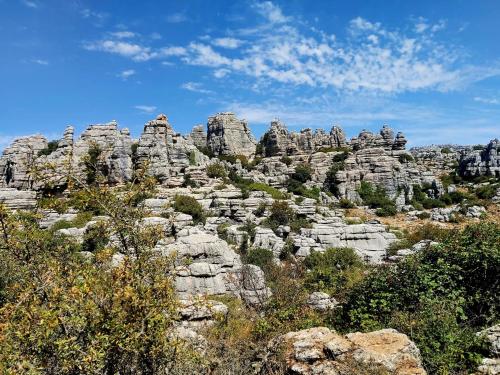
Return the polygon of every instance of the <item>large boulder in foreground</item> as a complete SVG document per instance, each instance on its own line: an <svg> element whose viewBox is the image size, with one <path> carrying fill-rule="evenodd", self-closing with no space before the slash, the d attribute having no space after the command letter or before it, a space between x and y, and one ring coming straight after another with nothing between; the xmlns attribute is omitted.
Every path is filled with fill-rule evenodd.
<svg viewBox="0 0 500 375"><path fill-rule="evenodd" d="M415 344L405 335L393 329L385 329L368 333L353 333L343 336L325 327L317 327L294 332L290 332L273 340L269 344L269 350L284 359L286 373L301 374L305 375L314 374L334 375L341 374L355 374L363 370L372 369L378 373L384 373L402 375L422 375L426 373L421 364L420 353Z"/></svg>
<svg viewBox="0 0 500 375"><path fill-rule="evenodd" d="M234 113L228 112L223 112L209 118L207 126L208 130L207 135L207 145L214 155L243 155L247 157L254 156L256 149L256 141L251 132L247 122L243 120L239 120Z"/></svg>

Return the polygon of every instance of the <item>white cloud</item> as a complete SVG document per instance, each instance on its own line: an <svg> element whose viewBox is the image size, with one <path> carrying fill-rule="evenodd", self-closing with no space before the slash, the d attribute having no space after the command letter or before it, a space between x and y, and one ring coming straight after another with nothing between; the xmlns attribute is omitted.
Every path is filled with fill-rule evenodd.
<svg viewBox="0 0 500 375"><path fill-rule="evenodd" d="M135 70L131 69L127 70L125 70L119 73L117 76L125 80L132 76L136 74Z"/></svg>
<svg viewBox="0 0 500 375"><path fill-rule="evenodd" d="M181 85L181 89L182 88L189 91L205 94L209 94L213 93L213 91L205 89L204 90L201 84L202 83L194 82L186 82Z"/></svg>
<svg viewBox="0 0 500 375"><path fill-rule="evenodd" d="M154 32L150 34L151 39L155 40L159 40L162 39L161 33L160 35L158 32Z"/></svg>
<svg viewBox="0 0 500 375"><path fill-rule="evenodd" d="M174 46L170 46L172 47L166 47L162 48L159 50L159 54L163 57L176 56L183 56L187 54L186 48L182 47Z"/></svg>
<svg viewBox="0 0 500 375"><path fill-rule="evenodd" d="M213 40L212 44L219 47L230 49L235 49L239 47L243 43L241 40L234 38L226 37L224 38L218 38Z"/></svg>
<svg viewBox="0 0 500 375"><path fill-rule="evenodd" d="M155 106L141 105L137 105L133 107L142 112L147 114L151 114L155 112L157 109L157 107Z"/></svg>
<svg viewBox="0 0 500 375"><path fill-rule="evenodd" d="M31 61L36 64L45 66L49 65L49 62L47 60L41 59L35 59L31 60Z"/></svg>
<svg viewBox="0 0 500 375"><path fill-rule="evenodd" d="M218 69L214 71L214 77L218 78L222 78L224 77L230 73L230 70L226 69Z"/></svg>
<svg viewBox="0 0 500 375"><path fill-rule="evenodd" d="M260 15L267 19L269 22L274 24L283 23L291 19L291 17L284 16L280 7L274 4L270 1L266 1L262 2L254 3L254 7Z"/></svg>
<svg viewBox="0 0 500 375"><path fill-rule="evenodd" d="M85 19L87 19L91 21L94 25L99 27L103 25L104 21L109 17L109 14L102 12L94 11L88 8L85 8L80 11L81 16Z"/></svg>
<svg viewBox="0 0 500 375"><path fill-rule="evenodd" d="M111 32L110 35L116 38L121 39L132 38L136 36L136 33L129 31L117 31L115 32Z"/></svg>
<svg viewBox="0 0 500 375"><path fill-rule="evenodd" d="M500 99L496 98L489 98L479 97L477 96L473 98L474 101L487 104L500 105Z"/></svg>
<svg viewBox="0 0 500 375"><path fill-rule="evenodd" d="M84 48L88 50L95 51L100 51L117 54L122 56L131 58L136 61L146 61L158 56L157 53L151 51L150 47L145 47L138 44L130 43L121 41L111 40L102 40L98 41L84 44Z"/></svg>
<svg viewBox="0 0 500 375"><path fill-rule="evenodd" d="M37 9L39 6L40 5L36 2L32 0L22 0L21 3L28 7L33 9Z"/></svg>
<svg viewBox="0 0 500 375"><path fill-rule="evenodd" d="M167 16L167 22L172 23L181 23L187 21L187 18L185 14L180 12L178 13L174 13Z"/></svg>

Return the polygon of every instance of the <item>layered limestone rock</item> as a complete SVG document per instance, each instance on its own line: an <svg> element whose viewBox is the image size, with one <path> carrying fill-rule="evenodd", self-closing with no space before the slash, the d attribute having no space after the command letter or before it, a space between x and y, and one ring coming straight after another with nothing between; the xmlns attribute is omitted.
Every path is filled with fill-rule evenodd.
<svg viewBox="0 0 500 375"><path fill-rule="evenodd" d="M463 154L460 160L458 169L460 176L464 177L491 176L500 177L500 142L497 138L490 141L488 145L482 150L472 150L471 152Z"/></svg>
<svg viewBox="0 0 500 375"><path fill-rule="evenodd" d="M388 125L384 125L381 130L379 134L374 134L367 130L363 130L357 137L353 137L350 142L352 147L355 151L368 148L382 148L388 151L393 150L404 150L407 142L405 137L400 131L397 135L395 139L394 132Z"/></svg>
<svg viewBox="0 0 500 375"><path fill-rule="evenodd" d="M270 341L267 349L274 354L281 353L287 373L308 375L319 374L331 375L353 373L353 368L378 370L377 373L387 373L401 375L422 375L426 374L421 362L420 353L415 344L405 335L400 333L393 329L385 329L368 333L352 333L343 336L325 327L317 327L288 333Z"/></svg>
<svg viewBox="0 0 500 375"><path fill-rule="evenodd" d="M140 168L146 168L148 173L153 176L161 183L169 184L173 186L182 184L182 179L176 179L174 178L185 174L186 169L193 163L201 168L207 163L208 158L200 152L189 137L185 138L178 133L174 132L165 115L161 114L156 119L146 123L138 143L136 151L137 166Z"/></svg>
<svg viewBox="0 0 500 375"><path fill-rule="evenodd" d="M228 112L224 112L208 118L207 127L207 144L209 149L216 155L243 155L247 157L251 157L255 154L256 146L256 142L251 132L247 122L243 120L239 120L234 113Z"/></svg>
<svg viewBox="0 0 500 375"><path fill-rule="evenodd" d="M199 148L199 149L203 149L207 147L207 135L204 129L204 125L195 125L190 133L190 137L195 146Z"/></svg>
<svg viewBox="0 0 500 375"><path fill-rule="evenodd" d="M344 132L340 127L334 125L328 135L323 129L317 129L314 133L310 128L303 129L299 132L289 132L285 125L280 120L273 120L269 130L265 133L260 142L263 156L309 154L324 148L329 148L346 147L347 144Z"/></svg>
<svg viewBox="0 0 500 375"><path fill-rule="evenodd" d="M265 285L263 273L258 267L250 265L246 266L242 264L240 256L231 249L225 241L212 234L203 231L197 228L189 227L180 231L176 240L172 244L167 240L161 240L155 248L165 256L176 256L176 289L181 299L202 295L216 295L233 294L241 297L251 304L263 303L271 293Z"/></svg>
<svg viewBox="0 0 500 375"><path fill-rule="evenodd" d="M416 163L421 170L426 171L431 171L436 175L448 174L454 170L461 156L461 152L466 150L462 147L453 145L444 145L442 146L433 146L417 147L410 149L410 151Z"/></svg>
<svg viewBox="0 0 500 375"><path fill-rule="evenodd" d="M36 198L36 191L19 190L12 188L0 188L0 204L3 204L4 206L13 210L30 210L35 208L37 203Z"/></svg>
<svg viewBox="0 0 500 375"><path fill-rule="evenodd" d="M96 167L106 178L108 182L112 184L126 182L131 180L133 175L132 154L132 141L128 129L119 130L117 122L113 121L105 124L90 125L73 145L73 169L76 177L84 181L85 179L87 168L86 162L90 152L96 154Z"/></svg>
<svg viewBox="0 0 500 375"><path fill-rule="evenodd" d="M339 219L323 223L314 223L311 228L302 228L299 236L294 237L294 244L296 251L295 255L299 257L306 257L313 251L318 251L322 252L329 248L344 247L352 248L365 260L372 263L381 263L386 255L386 250L390 244L396 241L397 237L392 232L387 232L385 226L380 224L360 224L348 225Z"/></svg>
<svg viewBox="0 0 500 375"><path fill-rule="evenodd" d="M48 143L47 139L41 135L34 135L15 139L11 145L4 150L0 160L0 186L21 189L30 189L34 187L34 183L33 172L36 166L36 160L40 152L47 147Z"/></svg>

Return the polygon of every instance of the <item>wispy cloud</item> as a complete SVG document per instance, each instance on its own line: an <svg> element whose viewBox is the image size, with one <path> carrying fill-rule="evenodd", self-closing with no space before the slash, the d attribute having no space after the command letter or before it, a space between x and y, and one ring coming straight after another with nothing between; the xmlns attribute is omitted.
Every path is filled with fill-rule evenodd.
<svg viewBox="0 0 500 375"><path fill-rule="evenodd" d="M476 97L473 98L474 101L482 103L496 105L500 105L500 99L496 98L488 98L476 96Z"/></svg>
<svg viewBox="0 0 500 375"><path fill-rule="evenodd" d="M288 22L292 17L286 17L283 13L280 7L274 4L270 1L263 1L265 2L254 3L254 7L260 15L264 17L267 21L274 24Z"/></svg>
<svg viewBox="0 0 500 375"><path fill-rule="evenodd" d="M27 7L30 8L35 9L39 8L39 3L33 0L21 0L21 3Z"/></svg>
<svg viewBox="0 0 500 375"><path fill-rule="evenodd" d="M181 23L187 21L187 17L184 13L176 12L178 13L174 13L167 16L166 20L170 23Z"/></svg>
<svg viewBox="0 0 500 375"><path fill-rule="evenodd" d="M134 108L146 114L150 114L154 113L157 109L157 107L156 106L142 105L138 105L134 106Z"/></svg>
<svg viewBox="0 0 500 375"><path fill-rule="evenodd" d="M129 31L117 31L115 32L111 32L110 34L111 36L120 39L134 38L137 34L133 32Z"/></svg>
<svg viewBox="0 0 500 375"><path fill-rule="evenodd" d="M109 16L109 14L104 12L95 11L88 8L83 8L85 9L81 9L80 13L83 18L86 19L90 20L95 26L101 27L107 19Z"/></svg>
<svg viewBox="0 0 500 375"><path fill-rule="evenodd" d="M212 41L212 44L219 47L231 49L235 49L239 47L244 43L240 40L235 38L226 37L224 38L217 38Z"/></svg>
<svg viewBox="0 0 500 375"><path fill-rule="evenodd" d="M125 70L119 73L120 74L116 75L124 80L126 80L130 77L136 74L136 71L133 69L127 69L129 70Z"/></svg>
<svg viewBox="0 0 500 375"><path fill-rule="evenodd" d="M203 88L201 83L195 82L186 82L181 85L181 88L190 91L205 94L211 94L214 92L213 91L206 89Z"/></svg>
<svg viewBox="0 0 500 375"><path fill-rule="evenodd" d="M48 60L40 59L34 59L32 60L31 61L31 62L36 64L45 66L49 65L49 61Z"/></svg>

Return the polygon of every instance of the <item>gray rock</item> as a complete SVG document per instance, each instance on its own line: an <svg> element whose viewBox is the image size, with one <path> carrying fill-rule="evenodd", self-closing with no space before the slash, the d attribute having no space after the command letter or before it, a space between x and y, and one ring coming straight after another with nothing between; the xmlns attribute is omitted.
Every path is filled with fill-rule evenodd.
<svg viewBox="0 0 500 375"><path fill-rule="evenodd" d="M36 192L28 190L18 190L14 188L0 188L0 203L4 205L4 206L13 210L30 210L35 208L37 203L36 198Z"/></svg>
<svg viewBox="0 0 500 375"><path fill-rule="evenodd" d="M216 155L243 155L249 157L255 155L256 142L251 132L247 122L243 120L238 120L234 114L230 112L224 112L208 118L207 144L210 150Z"/></svg>
<svg viewBox="0 0 500 375"><path fill-rule="evenodd" d="M332 297L328 294L323 292L314 292L309 295L307 302L308 306L315 310L322 311L326 311L334 309L339 303Z"/></svg>

